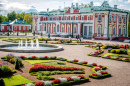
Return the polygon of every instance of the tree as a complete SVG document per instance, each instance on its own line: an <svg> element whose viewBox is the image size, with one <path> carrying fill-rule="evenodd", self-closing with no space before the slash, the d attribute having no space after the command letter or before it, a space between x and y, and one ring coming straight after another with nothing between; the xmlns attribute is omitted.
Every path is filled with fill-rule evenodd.
<svg viewBox="0 0 130 86"><path fill-rule="evenodd" d="M16 15L15 11L11 11L13 12L7 14L8 19L12 21L16 19Z"/></svg>
<svg viewBox="0 0 130 86"><path fill-rule="evenodd" d="M28 24L32 24L32 16L28 14L27 13L24 17L25 22L30 23Z"/></svg>

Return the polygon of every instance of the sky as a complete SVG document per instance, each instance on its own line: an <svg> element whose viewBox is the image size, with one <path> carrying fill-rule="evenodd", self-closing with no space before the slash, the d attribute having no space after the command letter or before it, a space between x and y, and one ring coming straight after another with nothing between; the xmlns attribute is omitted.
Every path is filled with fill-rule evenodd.
<svg viewBox="0 0 130 86"><path fill-rule="evenodd" d="M77 3L79 3L79 6L82 2L84 4L88 4L92 1L93 1L95 7L96 6L100 6L103 2L104 0L5 0L0 0L0 15L2 15L6 16L8 12L9 13L13 11L15 11L17 13L32 11L36 11L37 9L38 13L40 11L46 11L48 7L49 9L50 10L57 9L61 8L59 9L63 9L64 7L64 1L65 3L65 7L71 6L71 2L72 3L75 5ZM106 1L108 1L109 5L113 7L114 5L118 5L118 8L128 10L130 10L130 0L105 0Z"/></svg>

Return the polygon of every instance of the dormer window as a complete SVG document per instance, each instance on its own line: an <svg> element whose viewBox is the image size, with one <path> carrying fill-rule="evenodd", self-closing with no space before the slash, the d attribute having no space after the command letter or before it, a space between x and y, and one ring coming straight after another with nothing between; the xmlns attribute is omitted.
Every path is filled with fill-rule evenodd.
<svg viewBox="0 0 130 86"><path fill-rule="evenodd" d="M90 16L88 16L88 20L90 20Z"/></svg>
<svg viewBox="0 0 130 86"><path fill-rule="evenodd" d="M122 22L122 16L119 17L119 22Z"/></svg>
<svg viewBox="0 0 130 86"><path fill-rule="evenodd" d="M101 21L101 15L98 15L98 21Z"/></svg>

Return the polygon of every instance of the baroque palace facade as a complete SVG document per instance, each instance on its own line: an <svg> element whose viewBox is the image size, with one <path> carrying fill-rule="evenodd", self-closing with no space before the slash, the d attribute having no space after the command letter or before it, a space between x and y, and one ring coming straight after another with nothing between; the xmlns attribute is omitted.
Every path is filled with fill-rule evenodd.
<svg viewBox="0 0 130 86"><path fill-rule="evenodd" d="M102 6L93 6L93 2L90 2L90 7L80 7L79 9L78 3L76 3L76 7L73 6L73 2L71 8L63 11L59 9L55 12L49 12L49 9L47 9L47 12L41 11L43 12L35 13L33 15L33 31L35 31L37 33L41 33L46 34L50 33L51 34L57 34L61 36L62 37L66 37L70 35L73 37L74 37L79 34L80 35L81 35L85 38L91 38L93 35L95 39L98 39L119 38L123 39L128 38L128 21L129 17L128 10L118 9L116 4L114 7L110 7L107 1L104 1L104 5Z"/></svg>

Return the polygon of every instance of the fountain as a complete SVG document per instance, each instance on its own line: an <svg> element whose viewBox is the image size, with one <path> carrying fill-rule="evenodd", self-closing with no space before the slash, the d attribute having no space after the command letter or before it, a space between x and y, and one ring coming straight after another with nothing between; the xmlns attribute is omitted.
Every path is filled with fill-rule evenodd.
<svg viewBox="0 0 130 86"><path fill-rule="evenodd" d="M29 42L28 44L27 40L27 38L24 44L23 41L24 40L19 40L19 43L18 44L14 44L0 45L0 50L3 51L14 52L29 53L39 53L50 52L62 50L64 49L60 46L47 44L39 44L38 38L37 40L36 38L36 43L32 42L34 41L32 39L30 44Z"/></svg>

